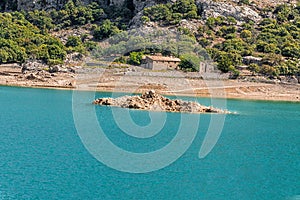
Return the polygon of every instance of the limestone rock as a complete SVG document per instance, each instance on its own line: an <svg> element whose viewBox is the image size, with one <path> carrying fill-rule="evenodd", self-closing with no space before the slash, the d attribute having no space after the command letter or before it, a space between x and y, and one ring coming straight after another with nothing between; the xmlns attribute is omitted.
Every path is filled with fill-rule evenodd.
<svg viewBox="0 0 300 200"><path fill-rule="evenodd" d="M33 80L37 78L34 74L32 74L32 73L28 75L27 74L26 79L31 80Z"/></svg>
<svg viewBox="0 0 300 200"><path fill-rule="evenodd" d="M51 73L55 73L60 71L60 67L57 65L49 67L49 72Z"/></svg>
<svg viewBox="0 0 300 200"><path fill-rule="evenodd" d="M42 61L34 60L28 60L22 64L22 73L26 73L26 71L41 71L49 67L44 63Z"/></svg>
<svg viewBox="0 0 300 200"><path fill-rule="evenodd" d="M206 19L210 17L215 17L222 16L226 17L230 16L235 18L237 21L242 22L250 20L248 19L255 21L253 22L257 22L261 20L261 16L258 13L247 6L241 6L230 3L230 1L223 2L219 2L212 0L196 0L196 4L200 5L202 8L203 12L202 16L205 20Z"/></svg>
<svg viewBox="0 0 300 200"><path fill-rule="evenodd" d="M173 100L157 94L153 89L149 91L144 93L140 96L124 96L113 99L114 98L102 98L96 99L93 103L98 105L115 106L125 108L144 110L160 111L173 112L177 112L200 113L222 113L224 114L231 113L226 110L223 110L211 107L204 106L196 102L185 101L178 99Z"/></svg>
<svg viewBox="0 0 300 200"><path fill-rule="evenodd" d="M300 77L292 76L281 76L279 77L281 82L283 83L298 84L300 79L298 78Z"/></svg>
<svg viewBox="0 0 300 200"><path fill-rule="evenodd" d="M262 63L262 58L258 57L250 56L247 56L243 57L243 61L242 59L243 64L247 65L254 64L261 65Z"/></svg>

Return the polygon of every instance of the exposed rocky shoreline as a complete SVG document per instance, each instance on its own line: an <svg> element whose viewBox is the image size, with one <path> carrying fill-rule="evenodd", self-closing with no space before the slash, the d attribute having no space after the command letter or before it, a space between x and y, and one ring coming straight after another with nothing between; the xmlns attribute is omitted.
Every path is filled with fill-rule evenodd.
<svg viewBox="0 0 300 200"><path fill-rule="evenodd" d="M205 106L198 103L197 102L185 101L178 99L173 100L165 97L156 93L154 90L149 90L151 91L145 92L139 96L124 96L116 98L99 98L92 102L97 105L115 106L118 107L134 109L143 110L161 111L172 112L177 112L200 113L214 113L229 114L229 111Z"/></svg>
<svg viewBox="0 0 300 200"><path fill-rule="evenodd" d="M59 67L57 72L53 72L54 68L46 70L42 67L32 68L29 67L24 70L19 64L7 64L5 65L0 65L0 85L18 86L25 87L35 87L75 89L82 90L133 93L142 93L150 90L154 90L163 95L190 96L224 98L282 101L300 102L300 90L299 83L297 84L288 80L281 79L280 81L263 79L263 77L248 76L248 78L235 80L229 80L226 77L209 74L203 78L201 74L191 72L189 73L177 71L155 72L137 67L130 66L127 68L114 66L114 68L88 67L73 66L69 67Z"/></svg>

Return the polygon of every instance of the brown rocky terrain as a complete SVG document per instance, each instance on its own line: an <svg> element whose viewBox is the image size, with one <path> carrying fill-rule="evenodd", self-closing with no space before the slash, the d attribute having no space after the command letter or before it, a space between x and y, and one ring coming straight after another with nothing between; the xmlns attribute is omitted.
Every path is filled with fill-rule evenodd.
<svg viewBox="0 0 300 200"><path fill-rule="evenodd" d="M130 93L142 93L150 90L154 90L161 94L180 96L194 96L216 98L228 98L287 101L300 102L300 88L299 84L282 81L277 81L268 80L261 77L250 77L246 79L234 80L228 80L223 76L216 77L210 76L204 77L200 74L196 73L186 73L178 71L154 72L138 67L125 67L106 69L108 68L76 67L72 67L75 71L71 72L66 68L60 68L57 72L39 69L22 71L22 67L16 64L0 65L0 85L6 85L28 87L44 87L73 89L95 91L121 92Z"/></svg>
<svg viewBox="0 0 300 200"><path fill-rule="evenodd" d="M216 113L229 114L229 111L219 109L211 107L204 106L196 102L185 101L176 99L174 100L165 97L158 94L153 90L145 92L140 96L124 96L116 98L102 98L96 99L93 103L98 105L115 106L125 108L135 109L142 110L162 111L171 112L178 112L201 113Z"/></svg>
<svg viewBox="0 0 300 200"><path fill-rule="evenodd" d="M296 83L285 82L284 80L271 80L261 77L249 76L248 78L235 80L228 80L226 75L210 74L203 76L203 74L191 72L192 73L186 73L179 71L154 72L138 67L129 67L127 68L114 68L110 69L100 68L91 68L83 70L84 71L79 70L76 79L76 88L80 90L105 91L112 92L138 93L142 93L150 90L154 90L160 94L180 96L194 96L214 98L231 98L244 99L289 101L300 102L300 85Z"/></svg>
<svg viewBox="0 0 300 200"><path fill-rule="evenodd" d="M31 87L39 87L70 88L74 88L75 84L75 73L67 70L68 69L64 69L52 68L49 72L49 70L38 69L24 70L20 65L16 64L8 64L4 65L0 65L0 85L20 86Z"/></svg>

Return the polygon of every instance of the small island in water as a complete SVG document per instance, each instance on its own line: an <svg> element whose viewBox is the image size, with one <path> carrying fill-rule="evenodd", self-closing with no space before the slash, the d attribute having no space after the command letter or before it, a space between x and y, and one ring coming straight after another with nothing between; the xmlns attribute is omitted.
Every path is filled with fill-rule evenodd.
<svg viewBox="0 0 300 200"><path fill-rule="evenodd" d="M214 113L229 114L229 111L216 108L210 106L206 106L202 105L197 102L188 101L184 101L179 99L170 99L163 96L157 93L153 90L145 92L139 96L138 95L134 96L124 96L116 98L99 98L93 101L94 104L99 105L113 106L132 109L145 110L157 111L176 112L199 113Z"/></svg>

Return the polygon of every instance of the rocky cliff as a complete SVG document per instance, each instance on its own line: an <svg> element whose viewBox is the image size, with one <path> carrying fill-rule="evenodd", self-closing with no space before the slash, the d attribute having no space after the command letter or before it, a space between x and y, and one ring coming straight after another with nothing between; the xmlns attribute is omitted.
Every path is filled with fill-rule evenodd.
<svg viewBox="0 0 300 200"><path fill-rule="evenodd" d="M250 7L264 8L265 7L273 6L284 3L295 3L297 0L279 0L275 1L271 0L250 0L250 5L243 5L239 4L240 0L226 0L228 1L220 0L196 0L196 4L202 6L204 11L203 16L217 16L221 15L228 16L235 16L239 19L249 18L255 21L259 18L258 14ZM33 10L35 9L40 10L57 9L61 9L68 0L13 0L11 1L7 0L1 0L0 5L4 10ZM133 0L133 3L137 11L141 11L145 7L153 5L157 3L168 2L173 3L177 0L163 0L165 1L157 0L148 0L146 1L142 0ZM97 2L104 5L122 5L127 0L76 0L79 2L86 4L93 2Z"/></svg>
<svg viewBox="0 0 300 200"><path fill-rule="evenodd" d="M268 0L263 1L261 0L250 0L248 5L242 3L238 0L231 0L227 1L221 0L195 0L195 2L202 11L201 16L204 21L209 17L213 17L222 16L226 17L230 16L235 18L238 22L242 22L251 20L255 22L260 21L262 17L260 16L259 11L265 7L276 6L274 5L285 3L292 3L297 0L280 0L276 1ZM58 10L63 8L64 4L68 2L68 0L13 0L11 1L5 0L0 3L0 7L3 10L49 10L54 9ZM146 0L148 1L140 0L76 0L79 2L86 4L93 2L97 2L101 5L106 6L124 6L124 3L131 1L134 7L133 11L136 15L133 20L131 24L139 26L141 22L139 20L142 15L142 11L145 7L152 6L158 3L166 2L173 3L177 0L167 0L163 1L155 0Z"/></svg>
<svg viewBox="0 0 300 200"><path fill-rule="evenodd" d="M248 6L244 5L240 5L234 4L235 3L229 1L225 2L219 2L211 0L197 0L196 3L197 4L202 6L203 14L202 12L202 16L205 20L209 17L215 17L222 16L226 17L230 16L235 18L238 21L246 21L251 20L255 22L261 20L261 16L254 10Z"/></svg>

